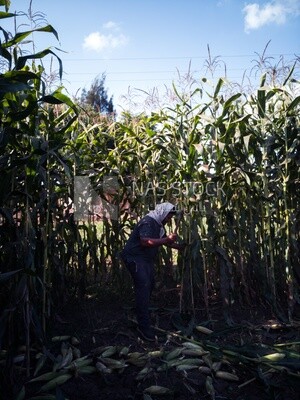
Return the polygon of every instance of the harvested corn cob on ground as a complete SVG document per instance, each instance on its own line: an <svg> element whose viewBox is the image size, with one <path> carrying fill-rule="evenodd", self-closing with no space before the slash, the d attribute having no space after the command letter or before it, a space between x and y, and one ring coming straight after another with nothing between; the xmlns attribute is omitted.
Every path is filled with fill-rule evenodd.
<svg viewBox="0 0 300 400"><path fill-rule="evenodd" d="M118 297L109 299L86 300L80 304L70 304L65 306L57 320L53 323L52 332L47 350L37 348L32 357L32 370L29 379L24 378L18 394L25 394L24 399L53 399L59 395L68 400L125 399L211 399L250 400L254 399L267 400L276 394L282 400L298 400L300 384L300 340L299 336L300 324L287 325L274 320L266 309L233 310L231 318L233 322L230 326L217 306L208 320L203 310L196 310L196 316L179 315L175 297L172 308L172 298L168 298L168 307L160 300L152 307L153 323L157 337L156 342L147 342L140 337L136 329L131 301L125 302ZM21 361L16 360L16 365L21 365Z"/></svg>

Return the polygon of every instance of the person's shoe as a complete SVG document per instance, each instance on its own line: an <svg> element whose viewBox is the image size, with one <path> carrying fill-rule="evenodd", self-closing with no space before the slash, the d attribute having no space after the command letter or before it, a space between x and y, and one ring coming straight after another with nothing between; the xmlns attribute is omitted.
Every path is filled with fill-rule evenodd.
<svg viewBox="0 0 300 400"><path fill-rule="evenodd" d="M138 333L139 332L143 339L154 342L155 340L155 335L151 328L147 329L143 329L139 327L137 329Z"/></svg>

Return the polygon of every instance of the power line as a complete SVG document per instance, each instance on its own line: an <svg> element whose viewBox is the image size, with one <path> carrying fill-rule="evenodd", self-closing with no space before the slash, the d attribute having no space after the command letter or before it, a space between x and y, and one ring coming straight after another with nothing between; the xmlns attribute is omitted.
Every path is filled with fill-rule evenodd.
<svg viewBox="0 0 300 400"><path fill-rule="evenodd" d="M74 62L75 61L125 61L150 60L163 60L190 59L188 60L195 59L207 59L207 56L170 56L168 57L135 57L113 58L67 58L61 57L63 62L70 61ZM213 57L234 58L249 57L253 57L257 56L257 53L253 54L248 54L226 55L218 55ZM267 57L278 57L295 56L295 54L288 53L284 54L268 54Z"/></svg>
<svg viewBox="0 0 300 400"><path fill-rule="evenodd" d="M107 72L106 75L107 77L111 75L115 75L134 74L151 74L170 73L180 73L184 74L188 71L177 71L171 70L173 71L164 70L166 71L129 71ZM64 72L68 75L89 75L100 74L97 72ZM230 71L244 71L244 68L227 68L227 72ZM198 70L194 70L190 73L193 74L198 73L202 73L203 71Z"/></svg>

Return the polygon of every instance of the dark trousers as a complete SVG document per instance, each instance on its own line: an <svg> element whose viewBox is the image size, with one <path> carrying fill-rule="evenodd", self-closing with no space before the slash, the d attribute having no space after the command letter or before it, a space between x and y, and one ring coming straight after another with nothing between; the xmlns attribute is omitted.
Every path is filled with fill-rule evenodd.
<svg viewBox="0 0 300 400"><path fill-rule="evenodd" d="M150 299L154 286L154 264L147 262L124 262L131 275L133 280L135 293L135 300L137 321L140 328L144 330L149 329L151 324L149 308L150 304Z"/></svg>

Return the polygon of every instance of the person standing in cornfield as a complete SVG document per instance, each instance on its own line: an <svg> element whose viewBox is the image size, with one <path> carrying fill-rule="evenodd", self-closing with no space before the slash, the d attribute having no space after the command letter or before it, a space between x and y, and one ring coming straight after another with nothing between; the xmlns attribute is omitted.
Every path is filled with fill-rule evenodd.
<svg viewBox="0 0 300 400"><path fill-rule="evenodd" d="M139 221L133 230L121 253L121 257L126 267L130 273L134 284L136 313L138 325L138 331L145 340L151 341L155 341L155 335L151 325L150 313L149 310L151 293L154 287L154 269L159 247L165 245L172 248L180 250L182 245L175 243L177 239L177 233L171 233L167 236L164 225L170 221L177 212L175 206L167 201L159 204Z"/></svg>

